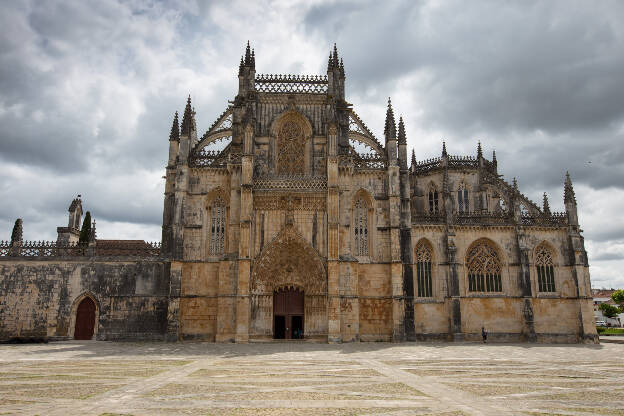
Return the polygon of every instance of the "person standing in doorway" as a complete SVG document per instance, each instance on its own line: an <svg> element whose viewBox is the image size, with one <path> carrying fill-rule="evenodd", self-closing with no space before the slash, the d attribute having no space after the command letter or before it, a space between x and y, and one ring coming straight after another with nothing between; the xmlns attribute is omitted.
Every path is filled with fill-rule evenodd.
<svg viewBox="0 0 624 416"><path fill-rule="evenodd" d="M482 329L482 335L483 343L486 343L487 339L487 332L483 326Z"/></svg>

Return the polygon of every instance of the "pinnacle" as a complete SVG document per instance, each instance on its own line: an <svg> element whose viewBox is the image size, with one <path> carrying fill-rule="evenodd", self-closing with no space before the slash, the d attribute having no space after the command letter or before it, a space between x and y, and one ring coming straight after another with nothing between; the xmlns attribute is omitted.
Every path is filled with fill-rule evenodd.
<svg viewBox="0 0 624 416"><path fill-rule="evenodd" d="M248 40L245 53L245 59L244 61L245 65L249 65L251 62L251 52L249 40Z"/></svg>
<svg viewBox="0 0 624 416"><path fill-rule="evenodd" d="M493 150L492 163L497 164L496 154L495 150Z"/></svg>
<svg viewBox="0 0 624 416"><path fill-rule="evenodd" d="M445 141L443 141L442 153L442 157L444 157L448 155L447 152Z"/></svg>
<svg viewBox="0 0 624 416"><path fill-rule="evenodd" d="M518 186L516 177L513 177L513 188L516 190L518 190Z"/></svg>
<svg viewBox="0 0 624 416"><path fill-rule="evenodd" d="M384 132L385 137L386 135L386 140L391 139L396 139L396 125L393 111L390 96L388 99L388 104Z"/></svg>
<svg viewBox="0 0 624 416"><path fill-rule="evenodd" d="M479 159L483 157L482 149L481 144L480 140L479 142L478 140L477 155L477 156Z"/></svg>
<svg viewBox="0 0 624 416"><path fill-rule="evenodd" d="M398 140L399 144L405 144L407 143L406 138L405 126L403 121L402 116L399 118L398 131Z"/></svg>
<svg viewBox="0 0 624 416"><path fill-rule="evenodd" d="M543 197L543 212L546 214L551 214L548 198L546 192L544 192Z"/></svg>
<svg viewBox="0 0 624 416"><path fill-rule="evenodd" d="M336 68L339 64L338 57L338 55L336 43L334 43L333 54L333 64Z"/></svg>
<svg viewBox="0 0 624 416"><path fill-rule="evenodd" d="M179 139L179 133L180 135L178 120L178 113L176 110L174 117L171 129L170 136L170 140L173 141L178 141Z"/></svg>
<svg viewBox="0 0 624 416"><path fill-rule="evenodd" d="M566 175L564 185L564 203L568 203L569 202L575 204L576 204L575 194L570 176L568 171L566 171Z"/></svg>
<svg viewBox="0 0 624 416"><path fill-rule="evenodd" d="M193 128L193 124L191 120L193 117L194 112L191 103L191 97L189 93L182 121L181 130L182 135L190 135L190 133Z"/></svg>
<svg viewBox="0 0 624 416"><path fill-rule="evenodd" d="M416 150L412 149L412 153L411 162L412 166L415 166L417 162L416 159L415 151Z"/></svg>

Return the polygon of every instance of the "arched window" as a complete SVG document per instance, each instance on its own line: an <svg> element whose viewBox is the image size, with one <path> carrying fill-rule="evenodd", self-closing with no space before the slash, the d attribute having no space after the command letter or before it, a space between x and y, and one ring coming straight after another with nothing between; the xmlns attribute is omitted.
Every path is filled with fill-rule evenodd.
<svg viewBox="0 0 624 416"><path fill-rule="evenodd" d="M536 250L535 256L536 256L535 262L537 271L539 292L555 292L554 268L554 264L551 251L545 245L540 245Z"/></svg>
<svg viewBox="0 0 624 416"><path fill-rule="evenodd" d="M367 256L369 253L368 213L368 205L362 196L355 202L353 216L354 218L355 256Z"/></svg>
<svg viewBox="0 0 624 416"><path fill-rule="evenodd" d="M416 275L417 277L417 297L432 297L432 255L431 250L428 244L424 242L420 242L417 246L415 250Z"/></svg>
<svg viewBox="0 0 624 416"><path fill-rule="evenodd" d="M502 288L501 271L502 269L500 260L496 250L485 241L481 240L474 244L468 251L466 258L466 264L468 269L469 291L474 292L502 292Z"/></svg>
<svg viewBox="0 0 624 416"><path fill-rule="evenodd" d="M466 188L465 184L461 183L459 187L457 192L458 210L459 213L468 213L469 211L469 204L468 191Z"/></svg>
<svg viewBox="0 0 624 416"><path fill-rule="evenodd" d="M217 197L213 202L211 208L211 217L210 240L209 250L211 255L223 254L225 247L225 234L226 212L226 205L221 197Z"/></svg>
<svg viewBox="0 0 624 416"><path fill-rule="evenodd" d="M429 213L432 214L438 214L439 212L439 205L438 190L433 187L431 187L429 191Z"/></svg>

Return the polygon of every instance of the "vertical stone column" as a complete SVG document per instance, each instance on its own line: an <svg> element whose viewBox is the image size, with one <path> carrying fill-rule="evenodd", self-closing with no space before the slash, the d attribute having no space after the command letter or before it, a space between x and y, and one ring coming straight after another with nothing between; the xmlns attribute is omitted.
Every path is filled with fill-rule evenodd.
<svg viewBox="0 0 624 416"><path fill-rule="evenodd" d="M243 148L244 152L241 162L240 193L241 197L240 202L240 224L238 282L237 293L236 318L236 342L248 342L249 335L250 303L249 291L251 272L251 220L253 212L253 189L252 185L253 165L253 156L252 152L253 142L253 128L250 124L246 124L244 132Z"/></svg>
<svg viewBox="0 0 624 416"><path fill-rule="evenodd" d="M520 294L524 297L523 312L523 334L527 341L532 342L537 341L534 325L534 317L532 301L532 288L530 276L530 263L529 258L530 250L528 241L528 237L520 227L516 227L515 231L517 244L517 254L520 266L518 278L518 283Z"/></svg>
<svg viewBox="0 0 624 416"><path fill-rule="evenodd" d="M337 129L335 125L330 125L328 129L328 146L327 169L328 192L327 195L327 227L328 262L327 266L328 280L327 292L328 300L327 306L328 322L328 342L333 343L338 343L342 341L341 332L341 317L340 295L339 291L340 285L339 249L340 245L339 232L339 198L338 175L337 136Z"/></svg>
<svg viewBox="0 0 624 416"><path fill-rule="evenodd" d="M390 249L391 259L390 272L392 288L393 306L392 312L393 322L392 340L399 343L405 339L405 328L404 323L405 309L403 279L403 267L401 255L401 235L400 231L401 221L401 208L400 191L399 168L396 162L391 162L388 168L388 185L390 232Z"/></svg>
<svg viewBox="0 0 624 416"><path fill-rule="evenodd" d="M457 248L455 242L455 233L452 227L448 227L447 232L446 252L447 256L448 272L448 295L450 300L449 307L450 335L453 341L461 341L465 338L462 331L461 318L461 302L459 278L459 267L457 259Z"/></svg>

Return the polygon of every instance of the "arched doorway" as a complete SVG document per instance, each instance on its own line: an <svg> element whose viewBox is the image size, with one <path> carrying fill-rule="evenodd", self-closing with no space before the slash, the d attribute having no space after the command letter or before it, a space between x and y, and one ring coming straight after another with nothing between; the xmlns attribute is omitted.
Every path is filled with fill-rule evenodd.
<svg viewBox="0 0 624 416"><path fill-rule="evenodd" d="M275 339L304 339L304 291L294 288L283 288L275 291L273 297L274 334Z"/></svg>
<svg viewBox="0 0 624 416"><path fill-rule="evenodd" d="M76 315L74 335L74 339L79 340L91 340L94 333L96 313L96 306L93 300L87 296L80 303L77 308Z"/></svg>

